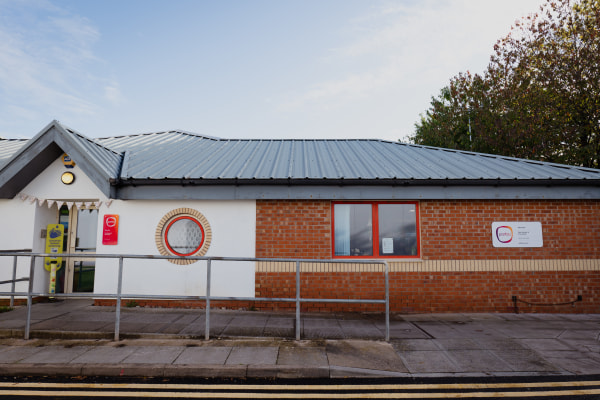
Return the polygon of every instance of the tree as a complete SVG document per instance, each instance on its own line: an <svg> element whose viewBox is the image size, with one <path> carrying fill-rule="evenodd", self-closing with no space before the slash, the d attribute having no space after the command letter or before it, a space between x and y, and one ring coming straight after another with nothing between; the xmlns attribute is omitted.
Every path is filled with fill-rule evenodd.
<svg viewBox="0 0 600 400"><path fill-rule="evenodd" d="M487 70L482 74L461 73L450 80L450 84L442 90L438 98L432 98L430 107L415 125L414 143L483 152L598 168L600 156L600 0L581 0L573 4L570 0L548 0L541 8L538 14L528 16L516 22L509 35L497 42Z"/></svg>

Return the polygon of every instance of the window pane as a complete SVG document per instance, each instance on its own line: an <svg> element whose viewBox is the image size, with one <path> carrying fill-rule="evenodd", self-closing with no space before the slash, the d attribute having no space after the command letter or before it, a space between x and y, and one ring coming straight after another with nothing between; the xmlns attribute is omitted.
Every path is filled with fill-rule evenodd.
<svg viewBox="0 0 600 400"><path fill-rule="evenodd" d="M373 256L372 221L371 204L335 204L334 209L335 227L334 225L335 247L334 254L337 256Z"/></svg>
<svg viewBox="0 0 600 400"><path fill-rule="evenodd" d="M378 208L379 230L379 252L381 256L392 255L398 256L411 255L417 255L416 209L415 204L379 204Z"/></svg>
<svg viewBox="0 0 600 400"><path fill-rule="evenodd" d="M95 251L96 249L97 230L98 222L98 209L90 209L78 210L77 229L76 235L77 235L75 251Z"/></svg>
<svg viewBox="0 0 600 400"><path fill-rule="evenodd" d="M183 217L169 224L165 239L168 245L177 255L188 255L196 251L201 246L203 239L203 235L199 223L198 223L190 218Z"/></svg>

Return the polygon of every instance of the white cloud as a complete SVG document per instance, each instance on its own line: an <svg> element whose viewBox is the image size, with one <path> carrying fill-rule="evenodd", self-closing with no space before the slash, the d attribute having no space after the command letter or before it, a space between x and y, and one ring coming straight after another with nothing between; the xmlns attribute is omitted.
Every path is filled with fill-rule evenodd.
<svg viewBox="0 0 600 400"><path fill-rule="evenodd" d="M104 96L111 104L115 105L119 105L124 102L124 98L121 92L119 83L115 81L111 81L111 82L107 84L104 88Z"/></svg>
<svg viewBox="0 0 600 400"><path fill-rule="evenodd" d="M348 22L344 32L347 41L331 51L322 64L334 72L287 96L279 102L279 111L286 113L297 112L307 114L318 114L337 110L347 119L388 118L386 131L405 135L411 132L419 114L425 111L432 96L436 96L452 77L467 70L481 73L487 65L495 42L509 33L511 24L518 18L536 10L543 0L518 0L474 1L470 0L436 1L431 1L379 3L379 7L370 9L367 13ZM397 115L375 115L377 108L373 104L383 104L379 109L390 109L383 102L395 101L397 105ZM359 116L343 111L360 109L361 102L365 111L364 115Z"/></svg>
<svg viewBox="0 0 600 400"><path fill-rule="evenodd" d="M103 95L101 85L104 78L90 71L91 67L101 62L94 53L93 47L100 37L99 31L85 18L71 14L45 1L31 1L4 3L0 24L0 119L7 121L17 121L58 119L69 120L95 114L99 108L96 98ZM119 97L113 91L111 101ZM118 83L113 83L111 87L118 89ZM17 110L29 110L26 112L14 112Z"/></svg>

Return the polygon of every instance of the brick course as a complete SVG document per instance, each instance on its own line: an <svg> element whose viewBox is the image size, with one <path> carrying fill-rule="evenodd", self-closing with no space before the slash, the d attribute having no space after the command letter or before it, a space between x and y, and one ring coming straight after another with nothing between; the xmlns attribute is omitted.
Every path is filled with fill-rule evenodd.
<svg viewBox="0 0 600 400"><path fill-rule="evenodd" d="M501 201L481 200L433 201L429 200L420 202L421 242L423 259L568 259L600 259L600 201L511 200ZM496 248L492 247L491 230L492 221L539 221L542 225L544 246L540 248Z"/></svg>
<svg viewBox="0 0 600 400"><path fill-rule="evenodd" d="M331 257L331 209L329 201L277 200L258 200L256 204L256 258L292 258L315 259L327 259Z"/></svg>

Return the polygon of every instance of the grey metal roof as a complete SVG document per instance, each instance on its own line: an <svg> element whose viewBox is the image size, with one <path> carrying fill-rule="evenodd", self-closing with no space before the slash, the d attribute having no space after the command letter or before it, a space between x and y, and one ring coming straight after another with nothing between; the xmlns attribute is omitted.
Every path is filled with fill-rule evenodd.
<svg viewBox="0 0 600 400"><path fill-rule="evenodd" d="M93 161L97 166L105 171L107 176L112 177L118 177L121 169L123 154L106 147L98 142L86 137L85 136L70 128L63 126L66 132L72 134L72 138L85 153L86 161Z"/></svg>
<svg viewBox="0 0 600 400"><path fill-rule="evenodd" d="M0 170L17 151L27 144L28 140L24 139L0 139Z"/></svg>
<svg viewBox="0 0 600 400"><path fill-rule="evenodd" d="M24 154L28 160L34 160L39 151L34 144L52 141L73 157L97 181L103 181L114 188L130 184L176 184L295 185L399 185L404 184L427 185L475 185L479 184L534 185L560 185L576 183L580 185L600 186L600 170L485 154L415 145L372 139L349 139L345 140L323 139L221 139L180 131L170 131L92 139L54 121L31 140L0 140L0 178L14 182L18 174L14 167L8 172L8 163ZM44 160L51 159L59 149L55 148ZM13 193L20 185L13 185L6 195ZM32 164L42 168L46 160Z"/></svg>
<svg viewBox="0 0 600 400"><path fill-rule="evenodd" d="M372 139L323 140L307 139L303 140L221 139L201 136L179 131L169 131L137 135L96 139L98 143L117 152L127 152L127 168L122 171L121 178L125 180L168 180L221 181L274 181L345 181L370 183L396 181L461 181L498 180L502 181L561 180L600 180L600 170L477 153L445 149Z"/></svg>

